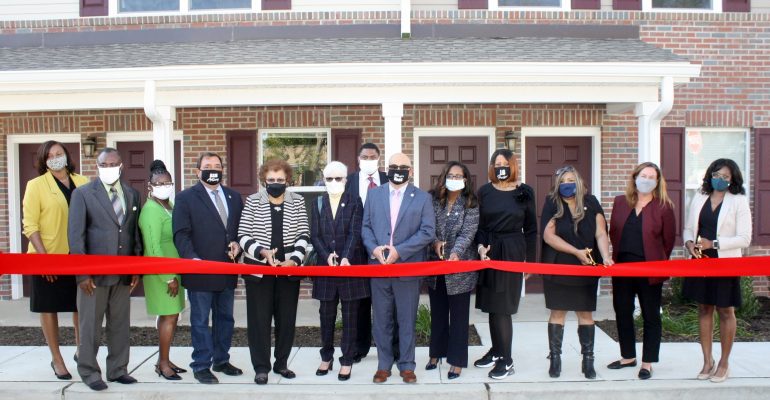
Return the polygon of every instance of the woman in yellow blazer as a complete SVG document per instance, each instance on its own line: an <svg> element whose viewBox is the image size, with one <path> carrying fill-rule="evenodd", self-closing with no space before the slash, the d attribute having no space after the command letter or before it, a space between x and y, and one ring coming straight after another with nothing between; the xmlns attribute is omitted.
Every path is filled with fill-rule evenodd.
<svg viewBox="0 0 770 400"><path fill-rule="evenodd" d="M40 176L28 181L23 200L23 232L30 242L28 254L69 254L67 227L70 195L75 188L88 182L87 178L74 173L75 167L67 150L60 142L48 141L39 146L36 157L36 167ZM73 324L75 328L75 340L79 342L76 302L77 286L74 276L36 275L31 277L30 310L39 313L42 329L52 355L51 366L57 378L65 380L71 379L59 349L58 312L73 312Z"/></svg>
<svg viewBox="0 0 770 400"><path fill-rule="evenodd" d="M693 196L683 231L683 237L688 253L695 257L725 258L742 256L742 249L749 247L752 235L752 220L748 199L745 193L741 171L736 163L729 159L717 159L707 169L699 191ZM699 380L709 380L715 383L725 382L729 374L729 359L737 327L735 309L740 307L742 303L740 281L740 277L693 277L684 279L683 288L683 295L699 303L700 339L704 362L703 367L697 376ZM718 363L714 361L712 350L715 308L719 317L721 357Z"/></svg>

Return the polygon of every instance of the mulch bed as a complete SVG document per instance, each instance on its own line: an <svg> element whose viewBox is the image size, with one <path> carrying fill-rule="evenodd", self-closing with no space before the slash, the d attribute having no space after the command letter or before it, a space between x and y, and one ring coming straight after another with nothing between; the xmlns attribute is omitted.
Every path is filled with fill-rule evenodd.
<svg viewBox="0 0 770 400"><path fill-rule="evenodd" d="M0 327L0 346L42 346L47 345L40 327ZM319 327L296 327L294 346L301 347L321 347ZM157 330L149 327L131 327L131 346L158 346ZM174 341L174 346L191 346L190 330L189 326L179 326ZM235 328L232 341L232 347L248 347L246 328ZM74 345L74 330L70 327L62 327L60 331L60 344L64 346ZM478 334L473 326L469 326L469 345L482 345ZM417 346L429 346L428 338L418 335ZM337 329L335 339L335 343L339 345L342 333Z"/></svg>
<svg viewBox="0 0 770 400"><path fill-rule="evenodd" d="M758 297L761 307L759 313L747 322L746 331L750 333L750 336L737 334L735 341L740 342L766 342L770 341L770 298ZM662 342L698 342L698 336L683 335L679 335L668 332L664 329L662 336ZM602 321L596 321L596 325L617 342L618 338L615 320L604 320ZM680 315L688 310L688 306L679 306L667 305L669 311L673 317ZM642 342L642 329L637 327L636 337L638 342ZM716 337L717 342L719 337Z"/></svg>

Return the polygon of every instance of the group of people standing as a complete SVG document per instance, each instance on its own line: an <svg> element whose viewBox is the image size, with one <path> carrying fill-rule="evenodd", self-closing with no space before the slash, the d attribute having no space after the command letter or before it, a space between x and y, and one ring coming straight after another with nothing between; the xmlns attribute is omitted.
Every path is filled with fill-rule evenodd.
<svg viewBox="0 0 770 400"><path fill-rule="evenodd" d="M387 173L379 172L380 152L376 144L366 143L359 149L359 171L349 174L346 165L333 160L322 171L327 192L307 204L302 196L286 189L293 181L293 168L284 160L269 160L258 168L262 189L242 202L241 195L223 185L223 159L215 153L201 153L195 168L199 183L175 195L173 178L161 161L151 163L146 203L141 206L139 193L121 181L122 161L117 149L105 148L97 156L98 177L90 182L74 172L73 161L62 144L50 141L41 145L37 157L38 177L29 182L24 198L24 233L30 240L29 253L140 255L276 266L302 266L312 259L315 265L334 267L368 264L384 265L432 260L491 260L535 262L539 233L543 241L540 262L588 266L669 259L677 235L673 210L660 169L653 163L641 163L630 175L625 193L615 198L609 228L600 201L590 194L577 169L566 165L555 172L538 227L535 191L520 180L517 160L511 150L497 149L490 158L487 183L474 192L468 167L458 162L447 163L432 190L427 193L409 183L415 169L406 154L393 154L387 162ZM379 363L372 381L386 383L395 363L404 382L416 383L415 328L421 283L427 283L431 307L431 338L427 370L434 369L446 357L449 379L458 379L468 363L468 328L471 293L475 290L475 307L488 313L492 347L473 365L490 369L489 378L502 379L514 373L512 315L517 312L525 275L486 268L480 271L425 277L313 277L313 298L320 300L321 362L315 375L326 376L334 367L334 331L339 304L343 315L339 380L349 380L353 365L368 354L373 334ZM81 378L93 391L107 388L96 360L103 320L107 318L107 381L128 384L137 382L128 374L130 294L139 282L139 275L91 275L74 277L49 275L32 277L31 311L41 313L41 324L52 355L51 367L58 379L72 379L59 350L57 312L73 312L77 345L75 358ZM234 327L233 308L237 276L211 273L206 275L143 275L148 314L157 315L160 346L156 374L177 381L185 371L168 357L180 314L189 299L193 374L200 383L219 383L213 372L238 376L244 372L230 363L229 351ZM694 257L737 257L749 244L752 226L740 170L732 160L719 159L708 167L699 193L693 198L683 235L687 252ZM257 384L267 384L270 371L290 380L296 376L287 364L293 344L300 282L299 276L245 274L249 350ZM729 375L729 355L735 332L734 308L741 305L739 278L687 278L684 294L700 303L701 341L705 362L697 378L721 382ZM565 318L569 310L577 313L583 375L595 379L593 312L596 308L598 277L544 276L546 307L551 310L548 326L549 376L560 377ZM644 346L639 379L652 377L652 363L658 361L661 333L660 309L663 278L613 278L613 297L622 358L607 366L610 370L635 366L634 299L638 296L644 322ZM722 358L716 364L711 349L714 310L720 315ZM275 348L271 362L271 326L274 321Z"/></svg>

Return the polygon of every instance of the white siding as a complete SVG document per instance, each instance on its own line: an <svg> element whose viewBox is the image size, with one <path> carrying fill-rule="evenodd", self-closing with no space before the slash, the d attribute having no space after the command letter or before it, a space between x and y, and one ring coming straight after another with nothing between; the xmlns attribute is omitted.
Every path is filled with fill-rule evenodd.
<svg viewBox="0 0 770 400"><path fill-rule="evenodd" d="M458 2L457 0L412 0L412 9L417 11L426 10L457 10L457 6Z"/></svg>
<svg viewBox="0 0 770 400"><path fill-rule="evenodd" d="M329 1L309 0L292 0L292 11L301 11L305 12L320 11L399 11L401 6L400 0L333 0Z"/></svg>
<svg viewBox="0 0 770 400"><path fill-rule="evenodd" d="M79 0L0 0L0 20L27 20L48 19L75 18L79 17Z"/></svg>
<svg viewBox="0 0 770 400"><path fill-rule="evenodd" d="M751 12L756 13L770 13L770 0L751 0Z"/></svg>
<svg viewBox="0 0 770 400"><path fill-rule="evenodd" d="M600 5L601 10L604 11L612 11L613 9L613 1L611 0L601 0Z"/></svg>

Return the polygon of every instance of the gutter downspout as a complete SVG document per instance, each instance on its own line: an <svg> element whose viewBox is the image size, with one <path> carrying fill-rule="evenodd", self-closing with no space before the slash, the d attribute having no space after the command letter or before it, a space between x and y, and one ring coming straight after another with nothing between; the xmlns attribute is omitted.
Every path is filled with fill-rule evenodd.
<svg viewBox="0 0 770 400"><path fill-rule="evenodd" d="M153 127L153 155L154 159L162 160L165 164L172 177L174 177L174 148L173 131L175 119L175 108L170 106L159 106L155 103L157 98L156 91L156 85L154 80L148 80L145 82L144 99L144 111L147 117L151 120Z"/></svg>
<svg viewBox="0 0 770 400"><path fill-rule="evenodd" d="M650 161L660 165L661 159L660 130L662 119L666 117L673 107L674 95L673 77L667 76L662 78L660 85L660 102L647 102L637 103L636 108L636 114L638 117L638 162L643 162Z"/></svg>

